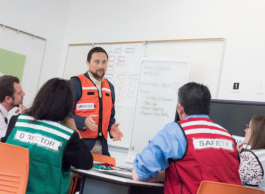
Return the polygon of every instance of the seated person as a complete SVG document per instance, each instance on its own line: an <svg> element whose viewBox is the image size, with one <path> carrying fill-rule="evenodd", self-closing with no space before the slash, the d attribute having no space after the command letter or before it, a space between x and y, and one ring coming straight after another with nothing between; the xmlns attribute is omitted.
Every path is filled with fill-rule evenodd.
<svg viewBox="0 0 265 194"><path fill-rule="evenodd" d="M245 130L246 133L244 143L238 144L238 151L241 152L243 144L247 144L246 148L240 155L240 165L239 172L242 184L247 186L256 187L260 189L265 190L265 182L263 174L265 167L265 116L257 115L252 117L251 122L247 126Z"/></svg>
<svg viewBox="0 0 265 194"><path fill-rule="evenodd" d="M211 101L211 96L210 92L206 86L192 82L186 84L179 89L178 94L178 99L177 110L180 121L167 124L154 138L149 144L141 153L136 155L134 162L134 168L132 175L134 180L153 181L153 177L157 180L164 181L164 188L165 194L181 193L184 194L195 194L199 187L201 181L212 181L232 184L241 185L240 178L238 173L239 163L239 158L235 142L230 133L222 127L214 123L209 118L210 105ZM165 174L158 171L165 171Z"/></svg>
<svg viewBox="0 0 265 194"><path fill-rule="evenodd" d="M19 107L19 109L15 112L18 113L23 113L26 109L26 107L22 105L23 101L23 97L25 96L25 92L22 89L22 87L18 78L14 76L8 75L4 75L0 77L0 128L0 139L5 136L7 128L8 118L7 120L8 112L11 110L15 107Z"/></svg>
<svg viewBox="0 0 265 194"><path fill-rule="evenodd" d="M66 121L73 106L74 100L73 93L69 81L64 80L57 78L53 78L46 82L39 91L35 98L32 106L21 115L12 117L8 126L6 137L7 138L6 143L24 147L29 149L30 160L29 175L27 189L27 193L35 193L42 194L46 193L53 194L67 194L70 182L71 173L70 166L72 165L77 168L84 169L91 169L94 161L89 149L82 139L79 139L79 134L74 130L62 124L62 122L72 124L75 122L70 117L68 121Z"/></svg>

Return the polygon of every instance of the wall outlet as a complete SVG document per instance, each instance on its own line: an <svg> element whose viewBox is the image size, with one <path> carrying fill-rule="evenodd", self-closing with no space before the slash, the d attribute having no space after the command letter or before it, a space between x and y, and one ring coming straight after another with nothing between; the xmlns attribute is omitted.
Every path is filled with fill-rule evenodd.
<svg viewBox="0 0 265 194"><path fill-rule="evenodd" d="M261 80L258 82L257 89L257 94L263 94L264 92L264 82L265 81Z"/></svg>

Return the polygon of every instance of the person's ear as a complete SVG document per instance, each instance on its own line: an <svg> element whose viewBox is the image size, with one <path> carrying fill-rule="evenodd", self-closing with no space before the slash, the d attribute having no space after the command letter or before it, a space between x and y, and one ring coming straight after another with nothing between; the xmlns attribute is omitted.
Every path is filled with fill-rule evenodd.
<svg viewBox="0 0 265 194"><path fill-rule="evenodd" d="M183 115L185 112L184 111L184 107L180 104L182 103L178 103L177 107L178 105L178 111L179 115Z"/></svg>
<svg viewBox="0 0 265 194"><path fill-rule="evenodd" d="M90 65L90 64L87 60L86 63L89 69Z"/></svg>
<svg viewBox="0 0 265 194"><path fill-rule="evenodd" d="M5 100L8 104L11 104L12 100L13 99L9 96L7 96L6 95Z"/></svg>

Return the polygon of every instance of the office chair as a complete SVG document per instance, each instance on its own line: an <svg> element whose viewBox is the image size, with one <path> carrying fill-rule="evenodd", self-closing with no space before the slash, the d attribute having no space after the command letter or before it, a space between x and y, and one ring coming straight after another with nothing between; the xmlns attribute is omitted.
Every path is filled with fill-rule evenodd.
<svg viewBox="0 0 265 194"><path fill-rule="evenodd" d="M197 192L197 194L236 194L265 194L265 192L262 190L249 187L242 186L230 184L217 182L206 181L202 181L199 188Z"/></svg>
<svg viewBox="0 0 265 194"><path fill-rule="evenodd" d="M0 157L1 155L0 164L0 193L3 194L8 194L12 193L21 194L25 194L27 186L29 169L29 150L25 148L5 143L0 143Z"/></svg>

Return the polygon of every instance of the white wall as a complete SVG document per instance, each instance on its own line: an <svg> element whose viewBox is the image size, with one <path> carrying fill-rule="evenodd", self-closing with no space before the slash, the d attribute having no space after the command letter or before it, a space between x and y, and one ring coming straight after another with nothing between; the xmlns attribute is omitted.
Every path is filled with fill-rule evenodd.
<svg viewBox="0 0 265 194"><path fill-rule="evenodd" d="M264 25L265 19L265 1L259 0L225 0L221 1L203 0L166 0L162 1L158 0L137 0L131 1L125 0L114 0L110 1L106 0L91 1L83 0L73 0L71 5L64 46L60 70L59 74L62 75L62 70L65 63L67 52L67 44L74 43L111 42L149 40L182 39L195 38L202 38L223 37L227 39L221 85L218 98L225 99L261 101L265 101L264 94L256 94L256 90L259 80L265 80L263 77L265 57L263 57L265 52L265 29ZM240 85L241 93L230 93L234 79L242 82ZM198 74L202 70L198 66Z"/></svg>
<svg viewBox="0 0 265 194"><path fill-rule="evenodd" d="M68 22L60 71L62 74L67 52L67 45L71 43L113 42L129 41L154 40L179 39L228 37L228 22L231 18L230 13L235 7L236 1L230 0L221 1L201 0L200 1L194 0L166 0L162 1L158 0L143 0L128 1L116 0L110 1L104 0L96 1L76 0L71 2L71 7ZM193 81L200 81L205 79L196 79L199 77L193 73L198 72L205 68L205 64L198 65L194 68L193 66L189 79ZM208 80L208 86L211 83L219 83L217 75L215 80ZM211 88L212 91L218 91L219 88ZM217 97L217 92L214 92L212 96ZM167 53L172 56L172 50ZM204 72L209 72L207 68ZM205 54L200 56L204 58ZM197 56L200 55L198 50ZM165 51L161 54L165 55ZM218 84L213 85L218 87ZM217 71L219 71L219 65Z"/></svg>
<svg viewBox="0 0 265 194"><path fill-rule="evenodd" d="M34 34L47 39L43 62L39 85L40 86L50 78L58 76L59 64L60 64L63 47L63 43L65 35L67 22L71 3L71 0L37 0L39 1L31 0L11 0L0 0L0 23ZM0 45L1 48L1 42Z"/></svg>
<svg viewBox="0 0 265 194"><path fill-rule="evenodd" d="M240 0L236 5L233 11L233 16L229 22L228 30L227 45L224 61L223 75L221 81L221 86L219 92L219 98L224 99L259 101L265 101L265 94L257 94L258 84L260 80L265 82L265 26L263 25L265 22L265 1L257 0L256 1L250 0ZM240 81L240 93L231 92L233 81ZM263 93L264 91L264 83L263 85Z"/></svg>

